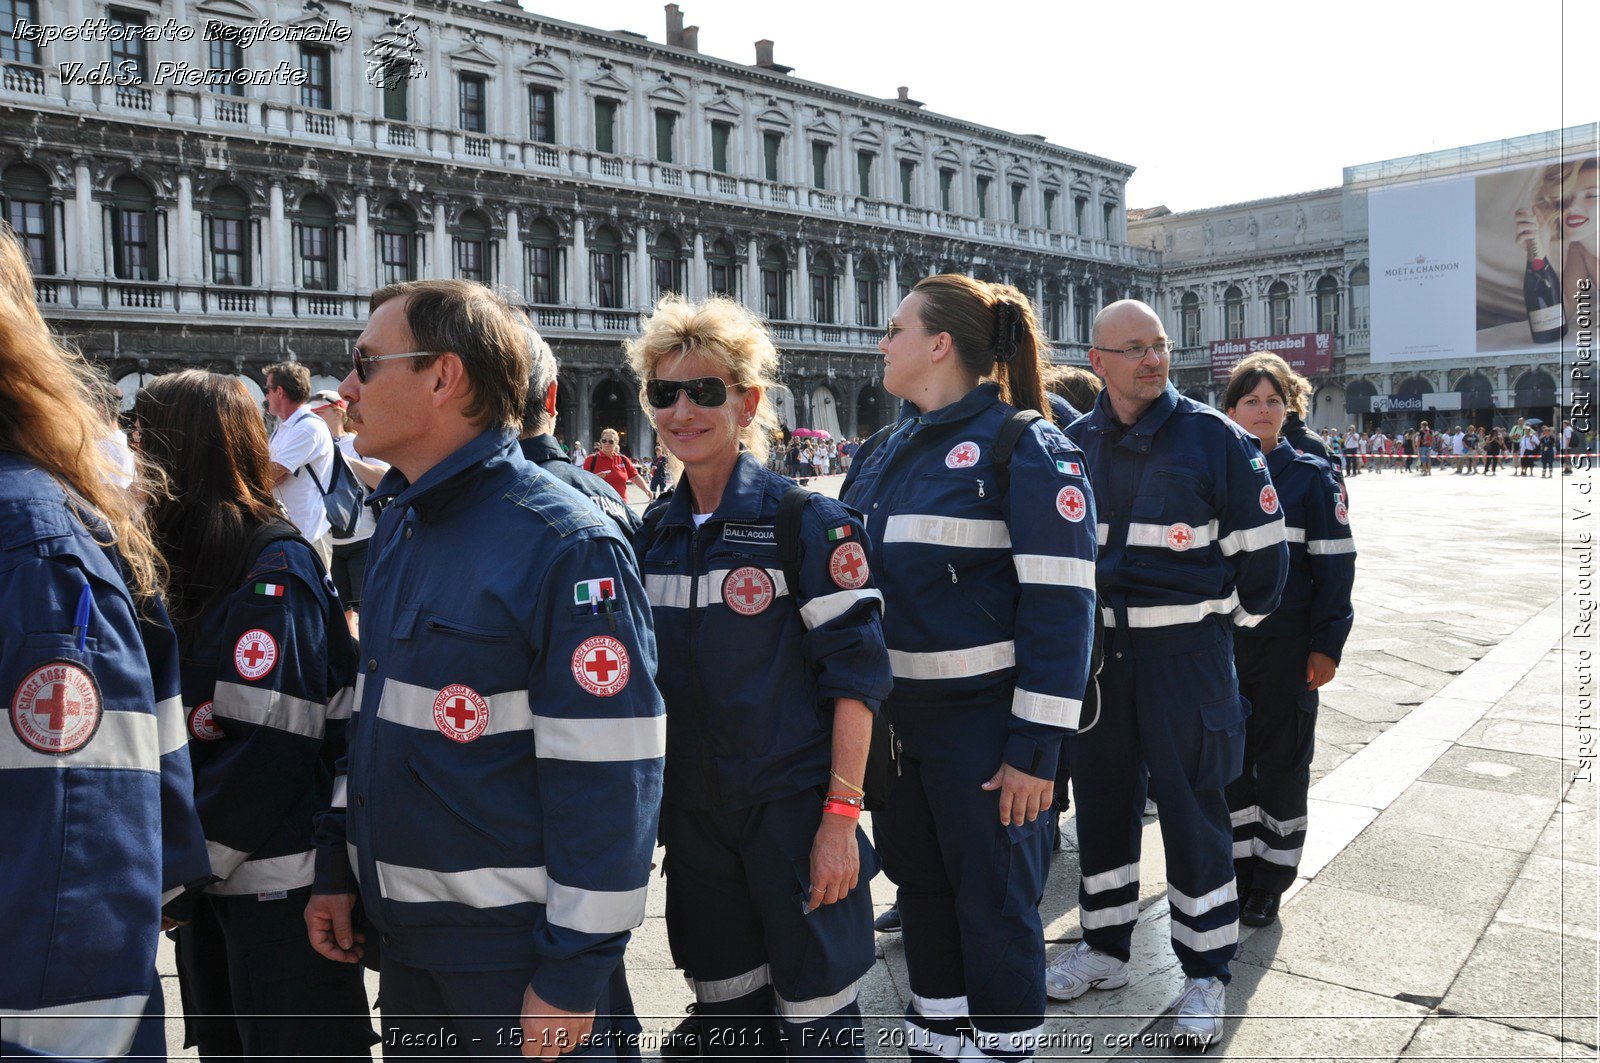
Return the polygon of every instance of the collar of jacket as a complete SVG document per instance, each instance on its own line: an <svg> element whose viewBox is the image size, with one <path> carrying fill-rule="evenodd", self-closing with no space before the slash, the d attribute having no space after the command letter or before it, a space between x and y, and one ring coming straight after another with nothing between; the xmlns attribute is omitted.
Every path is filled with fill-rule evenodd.
<svg viewBox="0 0 1600 1063"><path fill-rule="evenodd" d="M1286 438L1280 437L1279 442L1266 456L1269 475L1275 480L1280 479L1283 470L1296 459L1299 453Z"/></svg>
<svg viewBox="0 0 1600 1063"><path fill-rule="evenodd" d="M520 440L520 447L527 458L537 464L544 464L550 461L564 461L570 463L572 459L561 447L553 435L543 434Z"/></svg>
<svg viewBox="0 0 1600 1063"><path fill-rule="evenodd" d="M984 409L999 401L1000 389L999 384L994 382L982 382L958 400L939 409L920 415L917 420L923 425L936 425L953 423L967 419Z"/></svg>
<svg viewBox="0 0 1600 1063"><path fill-rule="evenodd" d="M466 496L480 483L484 474L502 465L522 459L514 434L498 429L490 429L481 433L430 469L415 484L411 483L395 468L385 474L374 493L374 498L391 500L392 505L412 508L421 520L430 520L446 506L468 500Z"/></svg>
<svg viewBox="0 0 1600 1063"><path fill-rule="evenodd" d="M1126 429L1116 418L1110 405L1109 389L1103 389L1088 417L1087 428L1099 433L1123 433L1115 445L1147 453L1153 438L1175 410L1179 401L1179 394L1169 379L1161 394L1135 425Z"/></svg>
<svg viewBox="0 0 1600 1063"><path fill-rule="evenodd" d="M747 450L741 450L721 499L711 519L718 521L746 521L759 519L766 489L763 465ZM692 494L686 474L672 492L661 520L661 526L681 525L693 528Z"/></svg>

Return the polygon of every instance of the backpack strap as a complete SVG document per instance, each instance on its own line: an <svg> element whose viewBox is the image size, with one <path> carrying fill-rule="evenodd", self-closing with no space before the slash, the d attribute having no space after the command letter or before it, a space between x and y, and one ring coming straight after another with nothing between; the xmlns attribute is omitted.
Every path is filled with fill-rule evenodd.
<svg viewBox="0 0 1600 1063"><path fill-rule="evenodd" d="M775 523L775 539L782 568L790 595L798 602L800 575L800 540L801 520L804 508L814 492L797 485L788 489L780 500Z"/></svg>
<svg viewBox="0 0 1600 1063"><path fill-rule="evenodd" d="M861 443L851 461L839 493L841 498L854 482L858 471L864 467L866 459L905 422L901 421L888 425L874 433Z"/></svg>
<svg viewBox="0 0 1600 1063"><path fill-rule="evenodd" d="M1009 463L1017 443L1033 422L1043 419L1043 414L1034 410L1015 410L1010 414L997 431L991 450L991 462L995 470L999 495L1004 496L1009 487Z"/></svg>

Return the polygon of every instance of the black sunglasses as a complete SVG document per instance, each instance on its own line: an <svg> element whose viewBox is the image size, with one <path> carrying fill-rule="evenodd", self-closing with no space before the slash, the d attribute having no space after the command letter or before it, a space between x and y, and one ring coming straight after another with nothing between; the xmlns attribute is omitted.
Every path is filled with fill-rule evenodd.
<svg viewBox="0 0 1600 1063"><path fill-rule="evenodd" d="M711 376L685 380L651 379L646 382L646 397L653 408L664 409L676 404L678 392L684 392L695 406L707 408L721 407L728 399L728 384L719 377Z"/></svg>

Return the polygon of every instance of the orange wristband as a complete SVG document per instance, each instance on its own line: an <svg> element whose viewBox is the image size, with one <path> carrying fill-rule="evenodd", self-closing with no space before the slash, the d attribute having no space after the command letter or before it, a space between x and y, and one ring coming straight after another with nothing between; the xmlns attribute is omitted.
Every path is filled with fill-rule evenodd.
<svg viewBox="0 0 1600 1063"><path fill-rule="evenodd" d="M829 800L823 806L823 813L831 813L855 820L859 819L862 810L858 807L841 801Z"/></svg>

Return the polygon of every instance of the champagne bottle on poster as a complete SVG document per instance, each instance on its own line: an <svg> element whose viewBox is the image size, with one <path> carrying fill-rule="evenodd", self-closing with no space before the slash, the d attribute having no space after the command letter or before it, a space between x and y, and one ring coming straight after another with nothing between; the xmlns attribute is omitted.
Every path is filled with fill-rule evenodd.
<svg viewBox="0 0 1600 1063"><path fill-rule="evenodd" d="M1524 299L1533 343L1547 343L1560 339L1567 332L1560 280L1544 249L1544 234L1536 232L1526 243L1527 263L1524 280Z"/></svg>

